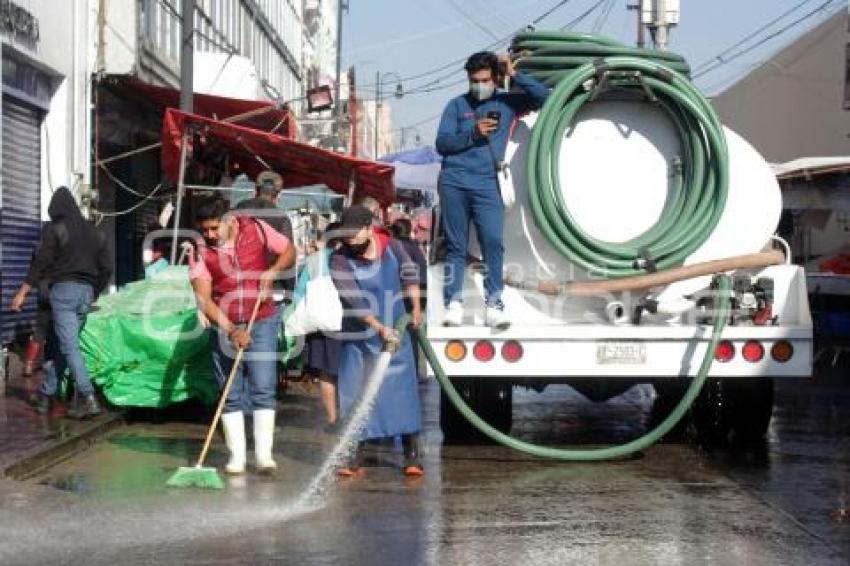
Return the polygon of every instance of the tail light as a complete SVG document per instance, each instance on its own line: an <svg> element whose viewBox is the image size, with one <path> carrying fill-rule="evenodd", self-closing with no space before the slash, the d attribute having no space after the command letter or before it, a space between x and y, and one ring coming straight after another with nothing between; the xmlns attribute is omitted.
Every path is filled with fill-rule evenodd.
<svg viewBox="0 0 850 566"><path fill-rule="evenodd" d="M731 341L723 340L718 345L715 352L715 357L716 361L723 363L729 362L734 358L735 354L735 348Z"/></svg>
<svg viewBox="0 0 850 566"><path fill-rule="evenodd" d="M504 360L511 363L519 361L523 355L523 346L517 341L511 340L504 343L501 349L501 354Z"/></svg>
<svg viewBox="0 0 850 566"><path fill-rule="evenodd" d="M460 362L467 356L467 349L463 341L453 340L447 343L445 347L445 355L448 360L454 362Z"/></svg>
<svg viewBox="0 0 850 566"><path fill-rule="evenodd" d="M761 361L763 359L765 352L763 345L759 342L755 340L749 340L744 345L742 349L742 355L747 362L754 363Z"/></svg>
<svg viewBox="0 0 850 566"><path fill-rule="evenodd" d="M790 360L793 356L793 346L788 340L781 340L774 344L771 349L771 355L774 360L780 363L784 363Z"/></svg>
<svg viewBox="0 0 850 566"><path fill-rule="evenodd" d="M493 359L495 356L496 351L494 346L490 341L482 340L476 343L473 348L473 355L478 361L487 362Z"/></svg>

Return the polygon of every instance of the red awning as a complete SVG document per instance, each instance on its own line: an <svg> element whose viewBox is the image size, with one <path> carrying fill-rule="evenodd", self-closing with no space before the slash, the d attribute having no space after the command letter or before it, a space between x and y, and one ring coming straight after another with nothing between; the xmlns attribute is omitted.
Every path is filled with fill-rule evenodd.
<svg viewBox="0 0 850 566"><path fill-rule="evenodd" d="M296 121L291 111L284 107L280 107L270 102L238 99L195 93L193 97L193 108L195 114L221 120L256 111L256 115L238 121L241 125L268 132L274 132L290 138L296 137ZM174 89L147 84L131 77L122 77L117 84L136 91L163 109L180 108L180 92Z"/></svg>
<svg viewBox="0 0 850 566"><path fill-rule="evenodd" d="M234 124L169 109L163 118L162 143L162 165L164 173L175 183L178 179L182 135L187 126L193 133L191 140L212 148L226 150L231 165L237 166L253 178L266 167L257 160L258 156L284 177L284 187L293 187L314 184L324 184L339 194L348 194L350 180L355 181L355 197L372 196L386 206L394 201L393 169L391 165L354 158L346 155L328 151L281 136Z"/></svg>

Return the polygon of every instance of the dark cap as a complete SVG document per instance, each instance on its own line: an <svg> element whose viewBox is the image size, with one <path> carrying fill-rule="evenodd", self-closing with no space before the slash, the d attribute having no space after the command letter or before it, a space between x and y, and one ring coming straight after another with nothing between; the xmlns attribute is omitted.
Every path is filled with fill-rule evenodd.
<svg viewBox="0 0 850 566"><path fill-rule="evenodd" d="M343 210L340 223L339 230L346 232L355 232L372 225L374 217L371 211L363 205L353 205Z"/></svg>
<svg viewBox="0 0 850 566"><path fill-rule="evenodd" d="M257 176L256 183L257 189L263 192L276 192L282 189L283 185L283 180L280 174L273 171L268 170L262 172Z"/></svg>

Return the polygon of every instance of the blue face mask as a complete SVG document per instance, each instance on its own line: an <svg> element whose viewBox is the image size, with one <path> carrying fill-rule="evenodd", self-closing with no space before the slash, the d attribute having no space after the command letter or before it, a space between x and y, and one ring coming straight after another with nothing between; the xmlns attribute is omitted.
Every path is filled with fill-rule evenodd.
<svg viewBox="0 0 850 566"><path fill-rule="evenodd" d="M475 82L475 83L470 82L470 93L472 97L479 101L487 100L492 97L495 91L495 86L492 82L482 83Z"/></svg>

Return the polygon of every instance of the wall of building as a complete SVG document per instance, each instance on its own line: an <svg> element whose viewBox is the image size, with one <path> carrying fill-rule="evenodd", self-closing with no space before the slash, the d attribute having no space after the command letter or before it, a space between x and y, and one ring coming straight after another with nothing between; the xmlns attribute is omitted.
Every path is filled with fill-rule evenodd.
<svg viewBox="0 0 850 566"><path fill-rule="evenodd" d="M39 39L34 43L23 41L8 33L2 33L3 58L13 60L22 65L32 67L50 77L51 87L47 95L34 103L43 107L44 117L41 127L41 185L35 189L41 192L42 219L47 220L47 205L53 190L62 185L73 187L77 195L89 181L89 131L87 113L91 85L88 79L88 35L87 0L71 0L59 3L49 0L30 0L24 5L18 3L38 21Z"/></svg>
<svg viewBox="0 0 850 566"><path fill-rule="evenodd" d="M847 155L850 132L850 111L844 109L845 82L847 73L848 44L850 40L847 11L842 11L803 36L715 98L713 102L723 122L743 136L771 162L785 162L799 157Z"/></svg>
<svg viewBox="0 0 850 566"><path fill-rule="evenodd" d="M302 0L196 0L194 23L196 52L231 53L248 58L254 65L261 80L267 81L275 93L288 100L301 98L303 90L302 53L303 45ZM179 86L180 33L180 0L174 0L89 0L91 9L96 13L106 4L102 52L103 71L112 74L135 74L145 82L174 87Z"/></svg>

